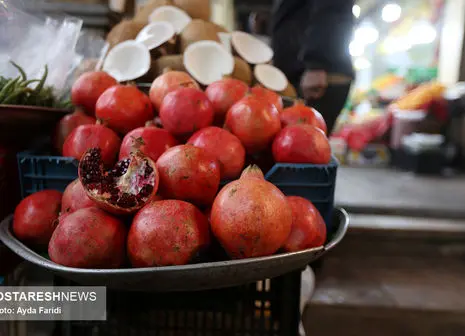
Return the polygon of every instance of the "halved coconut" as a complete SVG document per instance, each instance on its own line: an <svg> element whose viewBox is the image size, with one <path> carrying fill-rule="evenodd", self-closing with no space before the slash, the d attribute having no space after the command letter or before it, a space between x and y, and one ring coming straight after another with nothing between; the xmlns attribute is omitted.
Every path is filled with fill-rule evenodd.
<svg viewBox="0 0 465 336"><path fill-rule="evenodd" d="M153 66L152 68L157 77L158 76L161 75L167 69L173 70L176 71L186 71L183 61L183 55L166 55L168 56L163 56L157 59L153 62Z"/></svg>
<svg viewBox="0 0 465 336"><path fill-rule="evenodd" d="M268 64L257 64L254 69L254 76L256 80L266 88L273 91L278 92L282 91L286 89L288 85L288 81L286 77L282 71L276 67L272 65Z"/></svg>
<svg viewBox="0 0 465 336"><path fill-rule="evenodd" d="M122 42L129 40L134 40L142 29L143 29L146 24L132 20L122 20L121 22L114 26L108 34L106 40L109 45L109 49L113 48L113 47Z"/></svg>
<svg viewBox="0 0 465 336"><path fill-rule="evenodd" d="M235 66L234 65L234 70L231 76L233 78L240 80L244 82L248 85L250 86L252 84L253 78L252 71L250 65L239 57L238 56L234 56Z"/></svg>
<svg viewBox="0 0 465 336"><path fill-rule="evenodd" d="M219 32L217 34L220 41L223 46L228 52L232 53L231 40L231 33Z"/></svg>
<svg viewBox="0 0 465 336"><path fill-rule="evenodd" d="M169 41L175 36L175 30L172 24L168 22L162 21L154 22L149 24L142 29L137 36L135 40L142 43L146 45L149 50L152 50L157 48Z"/></svg>
<svg viewBox="0 0 465 336"><path fill-rule="evenodd" d="M115 78L119 82L131 81L143 76L149 71L151 63L150 51L143 43L133 40L129 40L116 45L108 54L103 65L103 70Z"/></svg>
<svg viewBox="0 0 465 336"><path fill-rule="evenodd" d="M173 6L162 6L155 9L150 16L149 19L150 22L164 21L172 24L175 30L176 34L179 34L192 20L190 16L183 10Z"/></svg>
<svg viewBox="0 0 465 336"><path fill-rule="evenodd" d="M291 98L297 98L298 96L297 92L294 86L289 82L288 85L284 91L279 92L280 95Z"/></svg>
<svg viewBox="0 0 465 336"><path fill-rule="evenodd" d="M190 16L194 19L210 20L211 12L211 5L210 0L173 0L173 4L177 7L183 9Z"/></svg>
<svg viewBox="0 0 465 336"><path fill-rule="evenodd" d="M191 44L199 41L208 40L219 42L221 42L220 40L219 33L226 33L227 31L225 28L212 22L205 21L198 19L194 19L187 25L180 35L180 49L183 53L187 47Z"/></svg>
<svg viewBox="0 0 465 336"><path fill-rule="evenodd" d="M141 22L145 24L149 23L149 18L152 13L155 9L160 7L162 6L173 5L173 1L171 0L149 0L144 3L144 4L137 7L136 12L134 18L135 21Z"/></svg>
<svg viewBox="0 0 465 336"><path fill-rule="evenodd" d="M220 43L213 41L200 41L192 44L187 47L184 53L183 62L186 69L193 78L203 85L208 85L232 73L234 69L234 59L232 54L228 53Z"/></svg>
<svg viewBox="0 0 465 336"><path fill-rule="evenodd" d="M231 43L234 49L240 57L246 61L251 64L258 64L267 63L272 60L274 54L272 50L266 43L262 41L250 34L244 32L238 31L234 31L231 36Z"/></svg>

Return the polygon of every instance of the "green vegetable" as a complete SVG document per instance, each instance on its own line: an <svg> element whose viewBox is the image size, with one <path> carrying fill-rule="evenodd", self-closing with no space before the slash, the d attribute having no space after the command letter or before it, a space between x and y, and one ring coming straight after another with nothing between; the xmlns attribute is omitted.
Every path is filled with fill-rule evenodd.
<svg viewBox="0 0 465 336"><path fill-rule="evenodd" d="M25 72L18 64L11 62L14 67L16 67L21 76L14 78L6 78L0 75L0 104L39 106L55 108L60 108L71 109L73 104L68 100L60 99L54 95L53 87L45 86L45 84L48 74L48 68L45 64L44 72L40 79L32 79L28 80ZM38 83L34 89L30 88L29 85L36 82Z"/></svg>

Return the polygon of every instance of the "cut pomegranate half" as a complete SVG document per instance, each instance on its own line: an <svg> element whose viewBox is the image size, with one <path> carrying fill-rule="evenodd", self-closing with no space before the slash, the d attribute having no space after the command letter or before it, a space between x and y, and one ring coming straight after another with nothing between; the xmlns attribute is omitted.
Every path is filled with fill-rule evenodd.
<svg viewBox="0 0 465 336"><path fill-rule="evenodd" d="M101 150L98 148L90 148L83 156L79 164L79 178L89 197L96 202L99 207L113 214L130 214L136 212L155 197L158 188L159 180L159 176L154 162L148 157L144 155L139 151L134 151L129 157L117 162L113 169L105 172L101 156Z"/></svg>

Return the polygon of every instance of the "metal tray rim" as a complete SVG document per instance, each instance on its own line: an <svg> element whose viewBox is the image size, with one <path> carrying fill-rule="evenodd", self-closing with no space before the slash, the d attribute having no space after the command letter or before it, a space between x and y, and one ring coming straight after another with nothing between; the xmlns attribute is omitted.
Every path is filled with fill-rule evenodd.
<svg viewBox="0 0 465 336"><path fill-rule="evenodd" d="M6 217L0 224L0 240L10 249L24 259L34 264L39 264L43 267L56 272L65 272L69 274L101 275L124 274L130 273L135 274L149 274L164 273L174 271L183 271L196 270L200 268L208 268L213 269L228 266L237 266L254 263L291 258L296 256L313 255L319 252L322 254L334 248L342 240L346 233L349 225L349 217L347 212L341 208L335 208L335 215L338 211L338 216L341 217L341 222L331 241L320 247L289 253L284 253L263 257L252 258L222 261L191 264L179 266L166 266L158 267L136 268L112 269L93 269L75 268L59 265L41 256L20 242L12 233L10 229L12 224L13 214Z"/></svg>

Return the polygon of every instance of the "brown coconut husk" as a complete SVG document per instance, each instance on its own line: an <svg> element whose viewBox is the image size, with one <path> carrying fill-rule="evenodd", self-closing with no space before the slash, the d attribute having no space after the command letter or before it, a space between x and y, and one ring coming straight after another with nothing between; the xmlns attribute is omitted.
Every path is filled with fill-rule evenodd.
<svg viewBox="0 0 465 336"><path fill-rule="evenodd" d="M233 72L230 77L240 80L244 82L248 85L250 86L252 84L253 76L251 68L248 63L236 55L234 58L235 64Z"/></svg>
<svg viewBox="0 0 465 336"><path fill-rule="evenodd" d="M122 42L135 39L139 33L145 25L144 23L133 21L135 20L123 20L115 26L114 26L112 30L108 33L106 41L107 41L109 45L109 49L113 48L116 45Z"/></svg>
<svg viewBox="0 0 465 336"><path fill-rule="evenodd" d="M183 10L193 19L200 19L206 21L210 21L211 11L211 6L209 0L173 0L173 5Z"/></svg>
<svg viewBox="0 0 465 336"><path fill-rule="evenodd" d="M186 70L183 63L183 55L172 55L164 56L159 58L153 62L153 70L157 77L158 76L162 74L168 69L176 71L186 71Z"/></svg>
<svg viewBox="0 0 465 336"><path fill-rule="evenodd" d="M136 11L134 18L135 21L140 22L147 24L149 21L149 17L156 8L169 5L172 6L174 5L172 0L149 0L143 5L138 7Z"/></svg>
<svg viewBox="0 0 465 336"><path fill-rule="evenodd" d="M180 49L182 53L190 44L200 41L207 40L215 41L220 43L220 40L218 36L218 32L227 32L226 29L214 23L198 19L194 19L183 30L180 35Z"/></svg>
<svg viewBox="0 0 465 336"><path fill-rule="evenodd" d="M289 82L287 88L279 93L280 95L291 98L297 98L298 96L297 92L294 86Z"/></svg>

